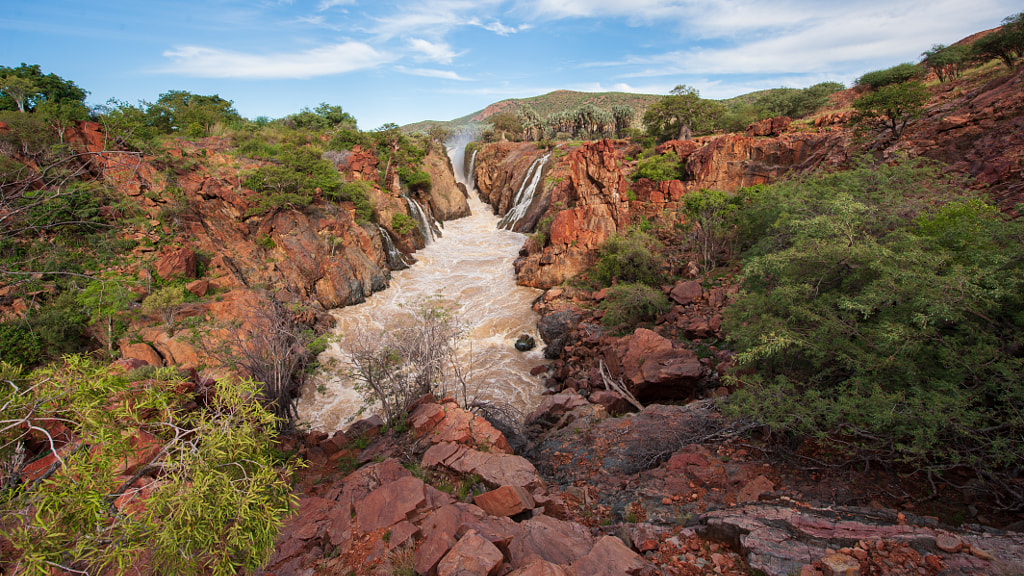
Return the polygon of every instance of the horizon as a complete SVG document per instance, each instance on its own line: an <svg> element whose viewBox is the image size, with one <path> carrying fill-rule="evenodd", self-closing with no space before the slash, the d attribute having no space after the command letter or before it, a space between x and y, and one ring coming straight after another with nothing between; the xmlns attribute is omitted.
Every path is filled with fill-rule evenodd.
<svg viewBox="0 0 1024 576"><path fill-rule="evenodd" d="M457 119L501 100L539 96L558 90L666 94L679 83L694 86L704 98L725 99L760 90L782 87L802 88L823 81L851 82L865 72L911 61L935 44L951 44L974 33L995 27L1020 7L1005 0L983 0L969 5L953 0L903 2L897 6L877 0L838 4L802 0L761 2L722 0L697 4L684 0L639 0L625 5L614 0L433 0L366 3L362 0L255 0L108 2L100 9L60 0L8 7L0 21L2 65L38 64L44 73L54 73L90 92L87 103L155 101L162 93L178 89L230 99L241 116L279 118L324 102L344 108L367 131L389 122L400 124Z"/></svg>

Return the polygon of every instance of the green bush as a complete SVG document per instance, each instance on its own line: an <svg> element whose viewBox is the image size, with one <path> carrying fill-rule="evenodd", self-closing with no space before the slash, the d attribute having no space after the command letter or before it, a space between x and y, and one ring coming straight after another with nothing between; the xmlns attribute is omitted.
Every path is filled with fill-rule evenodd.
<svg viewBox="0 0 1024 576"><path fill-rule="evenodd" d="M430 175L426 171L420 170L411 170L400 168L398 172L401 180L410 191L421 191L429 193L432 188L432 183Z"/></svg>
<svg viewBox="0 0 1024 576"><path fill-rule="evenodd" d="M995 58L1000 59L1007 67L1012 69L1015 65L1017 60L1024 57L1024 11L1004 19L1001 28L978 39L972 44L972 54L974 58L983 62Z"/></svg>
<svg viewBox="0 0 1024 576"><path fill-rule="evenodd" d="M21 322L9 321L0 323L0 361L26 368L35 367L42 359L42 347L38 337Z"/></svg>
<svg viewBox="0 0 1024 576"><path fill-rule="evenodd" d="M82 357L68 356L65 363L24 376L8 365L0 364L3 380L18 384L0 389L0 421L62 422L87 449L63 450L59 466L46 482L25 483L0 493L0 511L5 519L5 533L20 553L19 570L34 574L48 573L55 564L82 573L119 573L146 554L164 573L225 575L257 570L269 557L284 517L294 504L289 485L290 467L276 468L271 449L275 418L257 403L257 387L250 381L220 380L207 408L187 408L193 397L176 391L186 389L174 369L158 370L136 376L96 365ZM148 484L154 491L143 503L136 497L128 509L117 498L135 490L123 474L126 461L141 450L152 449L139 465L157 479ZM0 430L0 456L6 462L15 455L15 447L27 443L29 431L13 425Z"/></svg>
<svg viewBox="0 0 1024 576"><path fill-rule="evenodd" d="M962 75L963 70L968 66L970 58L970 48L962 44L948 46L938 44L922 54L922 63L935 72L941 82L958 78Z"/></svg>
<svg viewBox="0 0 1024 576"><path fill-rule="evenodd" d="M654 286L660 285L664 280L664 259L657 251L661 246L655 238L644 232L634 229L625 235L614 235L607 240L600 250L597 264L592 270L592 277L604 286L609 286L615 281L626 283L641 283Z"/></svg>
<svg viewBox="0 0 1024 576"><path fill-rule="evenodd" d="M669 153L656 156L639 161L635 169L630 175L630 179L635 182L642 178L646 178L656 182L679 179L683 177L683 164L677 154L673 153Z"/></svg>
<svg viewBox="0 0 1024 576"><path fill-rule="evenodd" d="M602 319L602 323L611 328L625 325L632 326L645 321L652 321L669 310L671 306L669 299L660 288L653 287L640 283L627 283L614 286L608 289L607 295L601 306L605 313Z"/></svg>
<svg viewBox="0 0 1024 576"><path fill-rule="evenodd" d="M370 183L363 181L344 182L337 192L328 194L327 197L335 201L349 201L355 204L357 216L363 221L372 222L374 217L373 212L373 207L369 197L369 190L373 187Z"/></svg>
<svg viewBox="0 0 1024 576"><path fill-rule="evenodd" d="M861 76L855 83L859 85L868 85L873 89L877 89L882 87L920 79L925 75L925 70L921 66L910 63L903 63L886 69L869 72Z"/></svg>
<svg viewBox="0 0 1024 576"><path fill-rule="evenodd" d="M899 139L903 133L910 120L920 118L924 112L924 107L930 96L928 91L920 81L910 81L901 83L885 85L858 98L853 104L859 115L861 122L873 123L890 130L894 139Z"/></svg>
<svg viewBox="0 0 1024 576"><path fill-rule="evenodd" d="M779 184L742 194L744 202L736 220L745 238L758 240L749 247L743 269L744 295L726 310L725 326L736 348L739 368L755 370L754 375L738 377L744 386L731 403L731 413L753 416L777 431L813 438L836 449L883 461L908 463L933 472L963 467L993 479L1024 462L1024 354L1024 249L1021 244L1024 222L1003 219L995 209L964 195L963 184L940 177L936 168L910 162L895 166L865 164L851 171Z"/></svg>
<svg viewBox="0 0 1024 576"><path fill-rule="evenodd" d="M418 226L416 221L409 216L403 213L397 213L392 216L391 228L400 235L408 234L416 230Z"/></svg>

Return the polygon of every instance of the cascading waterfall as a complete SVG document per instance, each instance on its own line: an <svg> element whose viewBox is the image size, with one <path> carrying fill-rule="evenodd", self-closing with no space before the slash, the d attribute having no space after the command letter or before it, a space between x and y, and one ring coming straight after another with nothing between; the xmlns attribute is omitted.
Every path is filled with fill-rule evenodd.
<svg viewBox="0 0 1024 576"><path fill-rule="evenodd" d="M409 210L416 222L420 232L426 244L430 244L436 237L440 235L434 226L429 223L427 218L425 212L419 202L412 198L405 196Z"/></svg>
<svg viewBox="0 0 1024 576"><path fill-rule="evenodd" d="M474 167L475 169L475 160L480 149L474 149L472 153L468 169L464 175L467 189L471 191L476 190Z"/></svg>
<svg viewBox="0 0 1024 576"><path fill-rule="evenodd" d="M380 225L377 225L382 240L382 244L385 250L388 266L392 270L399 270L407 268L410 264L407 260L407 256L397 249L388 231Z"/></svg>
<svg viewBox="0 0 1024 576"><path fill-rule="evenodd" d="M525 179L513 199L513 205L497 225L503 229L512 229L515 225L526 213L532 201L542 175L544 166L550 157L550 153L532 162Z"/></svg>
<svg viewBox="0 0 1024 576"><path fill-rule="evenodd" d="M388 288L375 294L364 303L331 311L337 322L334 332L340 337L320 356L320 365L338 367L324 370L303 384L297 404L298 417L315 429L327 431L342 429L364 409L364 401L347 371L349 338L358 340L359 334L383 333L409 321L410 305L425 297L441 296L456 306L456 313L469 326L459 356L469 384L469 396L478 400L507 404L525 413L537 406L542 398L543 386L530 370L546 363L540 347L525 353L516 351L514 344L519 335L526 333L540 340L536 327L539 317L531 308L541 291L516 285L513 263L525 239L524 235L495 227L498 219L470 185L457 159L462 150L449 150L458 180L468 187L471 216L447 222L444 235L416 253L416 262L406 269L394 272ZM410 213L422 223L421 230L430 235L425 211L409 199Z"/></svg>

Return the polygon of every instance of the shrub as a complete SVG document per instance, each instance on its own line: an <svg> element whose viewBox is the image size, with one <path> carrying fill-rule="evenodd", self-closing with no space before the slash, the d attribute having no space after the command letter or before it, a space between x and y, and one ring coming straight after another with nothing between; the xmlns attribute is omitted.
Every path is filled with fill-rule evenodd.
<svg viewBox="0 0 1024 576"><path fill-rule="evenodd" d="M959 78L969 62L970 50L966 45L959 44L951 46L946 46L942 44L938 44L922 54L922 63L935 72L941 82Z"/></svg>
<svg viewBox="0 0 1024 576"><path fill-rule="evenodd" d="M400 177L410 191L421 191L429 193L432 188L432 184L430 174L422 170L413 171L405 169L400 169L399 172Z"/></svg>
<svg viewBox="0 0 1024 576"><path fill-rule="evenodd" d="M1019 343L1024 341L1024 252L1019 241L1024 222L1004 220L994 209L963 195L961 184L938 177L934 168L907 162L899 166L864 165L848 172L781 184L758 190L740 210L759 213L736 221L758 227L743 234L761 239L748 253L743 267L745 294L725 311L725 326L737 349L739 366L757 373L741 377L745 387L732 401L731 413L751 415L778 431L812 437L839 450L886 462L902 462L934 472L963 466L996 481L1024 460L1024 414L1020 409L1024 362Z"/></svg>
<svg viewBox="0 0 1024 576"><path fill-rule="evenodd" d="M923 115L924 107L929 98L929 93L922 83L917 81L886 85L859 98L853 103L863 122L873 122L890 130L894 139L900 138L910 120L919 118Z"/></svg>
<svg viewBox="0 0 1024 576"><path fill-rule="evenodd" d="M910 63L904 63L885 69L866 73L857 80L856 84L861 85L865 84L876 90L882 87L917 80L924 76L925 70L920 66Z"/></svg>
<svg viewBox="0 0 1024 576"><path fill-rule="evenodd" d="M349 201L355 204L357 216L360 219L367 222L373 222L373 206L369 196L369 190L373 187L370 183L363 181L344 182L336 193L328 193L327 197L336 201Z"/></svg>
<svg viewBox="0 0 1024 576"><path fill-rule="evenodd" d="M607 296L600 306L606 311L601 323L609 327L615 327L623 325L632 326L645 321L652 321L672 307L668 298L660 288L653 287L640 283L626 283L614 286L608 289Z"/></svg>
<svg viewBox="0 0 1024 576"><path fill-rule="evenodd" d="M1009 68L1013 68L1017 60L1024 56L1024 12L1004 18L1001 28L978 39L972 44L972 53L976 59L985 61L995 58L999 59Z"/></svg>
<svg viewBox="0 0 1024 576"><path fill-rule="evenodd" d="M661 246L656 239L646 233L633 229L626 235L614 235L608 239L602 247L598 257L598 262L592 272L595 279L603 285L609 286L615 281L629 283L641 283L651 285L660 285L664 279L664 258L655 251Z"/></svg>
<svg viewBox="0 0 1024 576"><path fill-rule="evenodd" d="M9 321L0 323L0 361L26 368L32 368L42 360L42 347L38 337L21 322Z"/></svg>
<svg viewBox="0 0 1024 576"><path fill-rule="evenodd" d="M184 295L184 288L180 285L168 285L151 293L142 303L142 311L148 314L159 314L164 321L169 332L173 333L174 329L174 316L177 311L185 302Z"/></svg>
<svg viewBox="0 0 1024 576"><path fill-rule="evenodd" d="M727 219L734 206L730 198L720 191L712 190L702 190L698 192L687 195L684 200L684 209L688 218L691 240L701 257L702 265L706 271L716 266L718 256L725 246L727 239Z"/></svg>
<svg viewBox="0 0 1024 576"><path fill-rule="evenodd" d="M639 161L635 169L629 177L635 182L642 178L646 178L657 182L682 178L682 171L683 165L678 155L674 153L668 153Z"/></svg>
<svg viewBox="0 0 1024 576"><path fill-rule="evenodd" d="M417 222L409 216L403 213L397 213L392 216L391 228L400 235L408 234L414 231L418 228Z"/></svg>
<svg viewBox="0 0 1024 576"><path fill-rule="evenodd" d="M25 377L7 365L0 365L6 384L0 392L0 421L61 422L87 449L64 449L47 480L21 484L0 494L6 534L19 552L18 568L26 573L48 573L54 565L78 573L121 572L144 554L151 554L150 564L168 573L206 573L222 575L257 569L268 559L283 518L293 505L288 482L290 468L275 469L271 449L274 418L254 401L253 383L220 380L207 408L186 408L193 396L178 393L186 388L173 369L152 371L144 383L131 375L93 364L82 357L70 356L63 365L40 370ZM0 431L0 448L5 465L18 464L17 446L27 447L30 434L38 434L40 429L9 426ZM145 472L155 478L147 483L154 493L143 501L132 486ZM143 454L136 476L122 476L127 459ZM49 455L51 448L44 441L41 455Z"/></svg>

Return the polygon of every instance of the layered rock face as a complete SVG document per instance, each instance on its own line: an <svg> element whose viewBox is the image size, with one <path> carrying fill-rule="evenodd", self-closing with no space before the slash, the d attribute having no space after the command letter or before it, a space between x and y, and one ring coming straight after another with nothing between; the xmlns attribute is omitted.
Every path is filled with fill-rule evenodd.
<svg viewBox="0 0 1024 576"><path fill-rule="evenodd" d="M163 278L197 278L197 266L205 269L200 297L209 290L234 291L267 290L279 300L308 305L321 322L331 322L324 311L363 302L368 295L385 288L391 274L380 227L357 221L355 207L351 202L336 203L317 196L305 210L279 209L254 214L262 195L244 187L245 172L258 168L259 162L230 155L231 141L226 138L208 138L198 142L176 141L167 152L192 167L163 169L160 159L104 149L106 140L100 124L85 122L68 131L66 139L85 153L90 171L136 203L150 217L151 231L126 227L122 238L151 244L176 231L172 244L155 251L142 245L136 249L143 262L143 269L124 272L149 279L151 271ZM432 189L418 198L426 218L442 220L461 217L470 213L465 196L456 183L447 157L435 154L426 157L423 168L431 175ZM416 218L409 201L397 192L385 191L374 185L368 192L377 217L402 252L410 253L426 244L420 230L393 230L395 214ZM181 357L196 361L198 356L185 339L149 329L147 344L124 342L122 351L151 363L181 363ZM377 182L379 164L371 151L356 147L351 151L332 154L331 159L348 180ZM214 312L227 321L239 318L241 311L193 304L180 311L182 318ZM155 228L171 214L178 230ZM180 350L176 355L163 341L170 338ZM246 297L227 297L225 301L246 301Z"/></svg>

